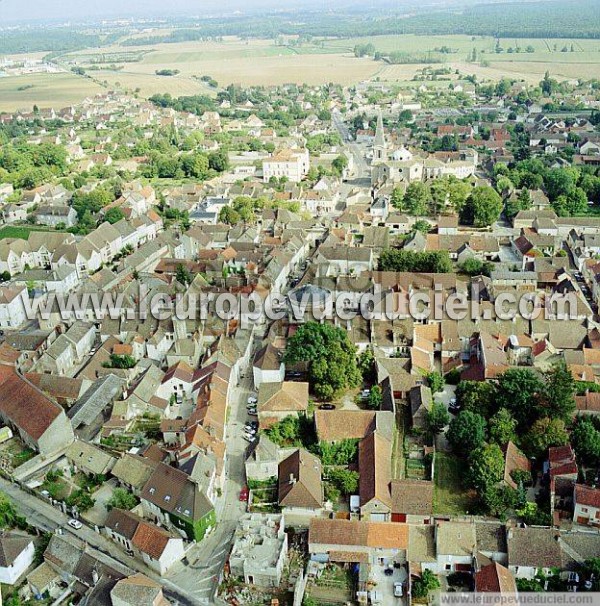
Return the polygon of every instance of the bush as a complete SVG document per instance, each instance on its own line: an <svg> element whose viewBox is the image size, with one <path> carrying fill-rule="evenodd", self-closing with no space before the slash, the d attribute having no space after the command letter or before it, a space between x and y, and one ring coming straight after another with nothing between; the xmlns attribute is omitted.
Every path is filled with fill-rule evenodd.
<svg viewBox="0 0 600 606"><path fill-rule="evenodd" d="M450 385L457 385L460 381L461 375L460 371L456 368L452 368L445 376L445 382Z"/></svg>

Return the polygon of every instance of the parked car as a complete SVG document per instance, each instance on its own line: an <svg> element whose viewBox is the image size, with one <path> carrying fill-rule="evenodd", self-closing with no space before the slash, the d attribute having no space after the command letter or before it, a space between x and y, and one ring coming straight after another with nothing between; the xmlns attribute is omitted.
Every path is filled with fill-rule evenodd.
<svg viewBox="0 0 600 606"><path fill-rule="evenodd" d="M395 582L394 585L394 596L397 597L402 597L403 595L403 587L401 582Z"/></svg>
<svg viewBox="0 0 600 606"><path fill-rule="evenodd" d="M327 404L327 403L319 406L319 409L322 410L334 410L335 408L336 407L332 404Z"/></svg>
<svg viewBox="0 0 600 606"><path fill-rule="evenodd" d="M252 395L248 397L247 404L251 406L254 405L256 405L258 400L257 399L255 396Z"/></svg>
<svg viewBox="0 0 600 606"><path fill-rule="evenodd" d="M370 395L370 389L363 389L361 393L361 397L364 399L368 398Z"/></svg>
<svg viewBox="0 0 600 606"><path fill-rule="evenodd" d="M247 486L244 486L240 492L239 499L240 502L247 502L249 497L249 490Z"/></svg>
<svg viewBox="0 0 600 606"><path fill-rule="evenodd" d="M254 443L256 441L256 437L254 436L250 436L244 433L243 438L250 443Z"/></svg>
<svg viewBox="0 0 600 606"><path fill-rule="evenodd" d="M70 519L67 524L76 530L77 530L81 529L83 526L83 524L79 521L75 519Z"/></svg>
<svg viewBox="0 0 600 606"><path fill-rule="evenodd" d="M448 410L453 414L457 414L461 409L461 405L457 403L456 399L452 398L449 403Z"/></svg>

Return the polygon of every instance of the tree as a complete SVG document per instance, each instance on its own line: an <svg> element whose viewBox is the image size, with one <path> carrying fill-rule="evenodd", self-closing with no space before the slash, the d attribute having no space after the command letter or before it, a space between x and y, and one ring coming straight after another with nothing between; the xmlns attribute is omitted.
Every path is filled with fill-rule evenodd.
<svg viewBox="0 0 600 606"><path fill-rule="evenodd" d="M460 454L465 455L482 446L485 440L486 428L486 422L483 416L467 410L459 413L451 422L446 435L454 450Z"/></svg>
<svg viewBox="0 0 600 606"><path fill-rule="evenodd" d="M533 456L539 457L544 455L549 447L565 445L568 441L568 434L566 430L564 421L560 419L553 419L545 417L535 421L524 437L523 441L528 453Z"/></svg>
<svg viewBox="0 0 600 606"><path fill-rule="evenodd" d="M333 468L326 472L331 482L345 495L355 494L358 491L359 475L356 471L340 468Z"/></svg>
<svg viewBox="0 0 600 606"><path fill-rule="evenodd" d="M433 394L442 391L444 387L445 382L443 377L438 371L434 371L426 374L426 378L429 386Z"/></svg>
<svg viewBox="0 0 600 606"><path fill-rule="evenodd" d="M13 528L16 524L18 516L15 508L12 502L5 493L0 493L0 528L7 529Z"/></svg>
<svg viewBox="0 0 600 606"><path fill-rule="evenodd" d="M461 214L461 220L463 223L477 227L486 227L498 220L503 208L502 200L498 193L490 186L478 186L473 189L466 202Z"/></svg>
<svg viewBox="0 0 600 606"><path fill-rule="evenodd" d="M552 418L560 418L567 422L571 418L576 407L574 398L576 391L576 384L572 374L564 361L560 361L544 374L545 382L544 399L545 413Z"/></svg>
<svg viewBox="0 0 600 606"><path fill-rule="evenodd" d="M440 583L435 574L428 569L422 571L421 577L416 579L412 584L412 596L416 598L426 598L429 592L440 587Z"/></svg>
<svg viewBox="0 0 600 606"><path fill-rule="evenodd" d="M522 188L517 197L518 202L519 210L529 210L532 204L532 200L530 192L527 188Z"/></svg>
<svg viewBox="0 0 600 606"><path fill-rule="evenodd" d="M560 168L556 168L548 171L544 179L544 181L549 199L553 201L562 195L566 196L575 188L576 182L576 174L570 171Z"/></svg>
<svg viewBox="0 0 600 606"><path fill-rule="evenodd" d="M224 223L230 225L234 225L238 224L241 220L241 216L233 207L229 206L223 206L219 212L218 218L220 223Z"/></svg>
<svg viewBox="0 0 600 606"><path fill-rule="evenodd" d="M571 442L575 451L578 460L582 465L592 467L600 465L600 431L598 431L591 420L583 418L578 418L571 434Z"/></svg>
<svg viewBox="0 0 600 606"><path fill-rule="evenodd" d="M80 489L71 494L65 501L65 502L68 507L74 507L81 513L87 511L93 507L96 501L89 495L89 493L82 489Z"/></svg>
<svg viewBox="0 0 600 606"><path fill-rule="evenodd" d="M582 568L588 579L593 578L594 579L592 589L594 591L598 591L600 588L600 557L593 557L595 558L590 558L584 561Z"/></svg>
<svg viewBox="0 0 600 606"><path fill-rule="evenodd" d="M544 385L538 376L530 370L522 368L512 368L501 374L498 380L498 405L505 408L511 412L517 421L520 428L530 427L537 417L538 396L544 392Z"/></svg>
<svg viewBox="0 0 600 606"><path fill-rule="evenodd" d="M375 359L372 347L368 347L358 355L358 367L364 380L368 383L374 383L376 380L376 374Z"/></svg>
<svg viewBox="0 0 600 606"><path fill-rule="evenodd" d="M317 396L326 399L330 399L337 393L345 389L357 387L360 383L362 378L357 363L356 348L351 342L346 331L338 327L311 321L301 325L289 340L284 357L286 363L294 364L302 362L308 363L308 376L311 387Z"/></svg>
<svg viewBox="0 0 600 606"><path fill-rule="evenodd" d="M10 272L6 271L2 271L4 272L0 272L0 282L6 282L10 280L11 279L11 275Z"/></svg>
<svg viewBox="0 0 600 606"><path fill-rule="evenodd" d="M446 407L442 402L434 402L431 408L427 413L426 420L427 426L430 432L435 435L441 433L443 429L450 421L450 416Z"/></svg>
<svg viewBox="0 0 600 606"><path fill-rule="evenodd" d="M348 165L348 158L343 154L336 157L332 162L332 169L335 175L341 177Z"/></svg>
<svg viewBox="0 0 600 606"><path fill-rule="evenodd" d="M469 258L460 265L460 270L471 276L482 275L490 276L492 270L494 266L491 262L486 261L482 261L475 257Z"/></svg>
<svg viewBox="0 0 600 606"><path fill-rule="evenodd" d="M375 410L379 410L383 401L383 397L381 387L378 385L374 385L370 390L368 400L368 407Z"/></svg>
<svg viewBox="0 0 600 606"><path fill-rule="evenodd" d="M119 208L110 208L106 213L104 219L111 224L117 223L119 221L124 218L124 212Z"/></svg>
<svg viewBox="0 0 600 606"><path fill-rule="evenodd" d="M494 487L502 481L504 474L504 457L501 448L496 444L486 444L472 451L469 458L470 474L470 478L471 482L481 496L488 490Z"/></svg>
<svg viewBox="0 0 600 606"><path fill-rule="evenodd" d="M448 273L452 272L452 264L449 256L448 251L433 251L417 252L401 249L386 249L380 254L379 265L379 270L384 271L411 272L438 273Z"/></svg>
<svg viewBox="0 0 600 606"><path fill-rule="evenodd" d="M459 381L455 392L457 401L463 411L467 410L473 412L480 414L486 418L490 417L496 409L496 400L497 396L495 386L491 383L480 381Z"/></svg>
<svg viewBox="0 0 600 606"><path fill-rule="evenodd" d="M110 354L110 358L108 362L102 363L106 368L127 369L133 368L137 363L135 359L132 356L125 354L126 355Z"/></svg>
<svg viewBox="0 0 600 606"><path fill-rule="evenodd" d="M139 501L135 495L122 488L115 488L111 497L106 504L106 507L109 512L113 508L130 510L137 506Z"/></svg>
<svg viewBox="0 0 600 606"><path fill-rule="evenodd" d="M227 152L222 148L217 151L211 152L208 157L208 164L209 168L217 172L221 173L226 171L229 167L229 160Z"/></svg>
<svg viewBox="0 0 600 606"><path fill-rule="evenodd" d="M425 220L421 219L418 219L413 225L411 231L415 232L418 231L422 233L428 233L431 228L431 227L430 223Z"/></svg>
<svg viewBox="0 0 600 606"><path fill-rule="evenodd" d="M516 437L516 429L517 423L510 411L505 408L501 408L489 421L489 434L490 440L502 447L506 445L510 441L515 441Z"/></svg>
<svg viewBox="0 0 600 606"><path fill-rule="evenodd" d="M186 266L182 264L178 264L176 268L175 277L177 281L181 284L185 286L189 285L193 280L193 276Z"/></svg>
<svg viewBox="0 0 600 606"><path fill-rule="evenodd" d="M398 210L403 210L403 205L404 193L401 187L397 186L393 188L391 196L391 202L392 206Z"/></svg>
<svg viewBox="0 0 600 606"><path fill-rule="evenodd" d="M424 215L427 211L430 195L429 187L426 183L419 181L414 181L409 184L404 195L403 202L403 209L407 212L413 215Z"/></svg>

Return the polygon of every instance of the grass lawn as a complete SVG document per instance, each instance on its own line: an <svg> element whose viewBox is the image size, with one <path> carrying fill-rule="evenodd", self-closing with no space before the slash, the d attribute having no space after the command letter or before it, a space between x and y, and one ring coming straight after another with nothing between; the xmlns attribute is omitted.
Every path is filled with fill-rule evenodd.
<svg viewBox="0 0 600 606"><path fill-rule="evenodd" d="M31 231L58 231L44 226L5 226L0 229L0 240L5 239L13 238L17 238L27 240Z"/></svg>
<svg viewBox="0 0 600 606"><path fill-rule="evenodd" d="M465 485L464 478L465 466L463 462L455 456L445 453L437 452L435 456L435 467L434 510L434 514L449 514L460 515L472 511L473 500L472 495L472 491Z"/></svg>

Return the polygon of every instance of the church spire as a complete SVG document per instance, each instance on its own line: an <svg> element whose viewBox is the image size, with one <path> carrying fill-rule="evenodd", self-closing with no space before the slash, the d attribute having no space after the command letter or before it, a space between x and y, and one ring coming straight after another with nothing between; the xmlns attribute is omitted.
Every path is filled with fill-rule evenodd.
<svg viewBox="0 0 600 606"><path fill-rule="evenodd" d="M377 120L377 124L375 136L373 146L373 159L376 161L385 161L387 158L387 153L381 109L379 109Z"/></svg>
<svg viewBox="0 0 600 606"><path fill-rule="evenodd" d="M378 147L385 148L385 140L383 122L381 109L379 109L378 113L376 130L374 142L374 147Z"/></svg>

